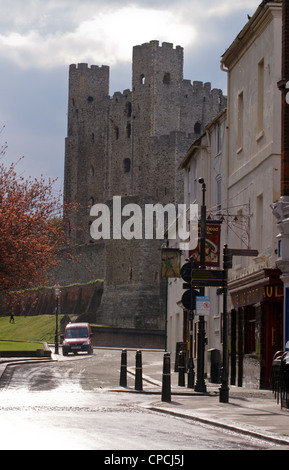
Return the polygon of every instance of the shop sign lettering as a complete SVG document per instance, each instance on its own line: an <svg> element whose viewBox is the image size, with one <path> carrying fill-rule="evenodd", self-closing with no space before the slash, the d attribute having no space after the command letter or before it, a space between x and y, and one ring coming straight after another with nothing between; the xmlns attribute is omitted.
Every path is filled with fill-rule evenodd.
<svg viewBox="0 0 289 470"><path fill-rule="evenodd" d="M255 287L249 288L240 292L235 293L231 293L231 298L232 302L235 307L239 307L256 303L268 300L275 300L273 301L281 300L283 296L283 285L269 285L267 286Z"/></svg>

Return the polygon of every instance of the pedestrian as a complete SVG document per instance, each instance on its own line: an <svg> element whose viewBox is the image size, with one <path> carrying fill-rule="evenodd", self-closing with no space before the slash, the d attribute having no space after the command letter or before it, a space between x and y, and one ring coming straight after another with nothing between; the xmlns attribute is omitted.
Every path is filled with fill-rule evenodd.
<svg viewBox="0 0 289 470"><path fill-rule="evenodd" d="M13 312L12 311L10 318L10 323L15 323L14 316Z"/></svg>

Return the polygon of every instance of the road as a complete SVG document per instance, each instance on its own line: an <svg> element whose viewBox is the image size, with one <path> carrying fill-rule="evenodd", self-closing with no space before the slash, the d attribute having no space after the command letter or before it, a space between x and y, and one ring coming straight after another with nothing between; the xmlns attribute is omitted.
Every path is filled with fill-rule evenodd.
<svg viewBox="0 0 289 470"><path fill-rule="evenodd" d="M2 378L0 386L0 450L107 450L165 450L178 452L188 450L230 450L243 449L250 450L269 449L270 445L235 434L221 431L189 420L151 411L148 407L153 403L160 402L161 397L157 395L132 393L119 390L120 350L95 349L93 356L70 356L64 360L31 365L10 366ZM163 354L159 354L160 380L162 372L162 358ZM156 360L155 353L151 358L148 354L144 361ZM130 384L134 384L133 377Z"/></svg>

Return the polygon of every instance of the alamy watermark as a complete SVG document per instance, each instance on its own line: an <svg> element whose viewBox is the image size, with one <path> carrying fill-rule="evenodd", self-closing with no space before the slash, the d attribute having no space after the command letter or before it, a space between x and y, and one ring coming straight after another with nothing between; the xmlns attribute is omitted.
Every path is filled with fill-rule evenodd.
<svg viewBox="0 0 289 470"><path fill-rule="evenodd" d="M178 240L180 249L187 250L192 250L196 248L198 241L198 204L176 204L168 203L165 206L159 203L153 204L145 204L143 208L140 205L132 203L126 204L122 207L121 200L121 196L114 196L111 209L107 204L96 204L91 207L90 216L96 218L92 223L90 227L90 235L94 240L105 239L125 240L140 239L159 239Z"/></svg>

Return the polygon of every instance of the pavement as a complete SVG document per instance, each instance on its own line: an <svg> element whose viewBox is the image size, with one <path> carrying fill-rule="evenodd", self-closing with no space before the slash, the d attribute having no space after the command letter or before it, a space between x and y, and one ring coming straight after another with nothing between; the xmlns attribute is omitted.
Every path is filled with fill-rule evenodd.
<svg viewBox="0 0 289 470"><path fill-rule="evenodd" d="M127 375L131 377L126 388L119 386L119 390L137 393L153 394L158 399L153 399L148 408L152 410L173 415L181 418L188 419L208 425L225 429L231 432L235 432L256 438L281 446L280 449L289 450L289 409L282 407L280 401L271 390L251 389L229 385L229 392L228 403L220 403L220 390L221 384L215 384L205 381L206 393L196 392L187 386L187 374L185 374L185 386L179 386L179 374L175 372L170 373L170 402L162 401L162 368L160 373L160 365L158 361L142 361L142 391L135 391L135 376L136 368L132 366L127 368Z"/></svg>
<svg viewBox="0 0 289 470"><path fill-rule="evenodd" d="M136 370L134 365L127 365L127 383L126 387L114 386L110 390L122 392L144 394L151 396L151 401L145 405L148 409L162 413L167 413L184 419L188 419L208 425L225 429L263 440L278 446L283 450L289 450L289 409L282 407L280 401L271 390L263 390L251 389L229 385L229 394L228 403L220 403L220 384L213 384L206 381L206 393L197 392L187 386L187 374L185 374L185 386L178 386L179 375L171 370L170 379L170 397L168 401L162 401L162 367L160 371L161 361L164 353L159 351L150 351L146 358L146 353L143 354L141 374L142 380L142 390L136 390L135 374ZM7 364L36 363L50 360L45 358L41 359L17 358L0 358L0 381ZM57 361L62 360L63 356L52 354L50 361Z"/></svg>

